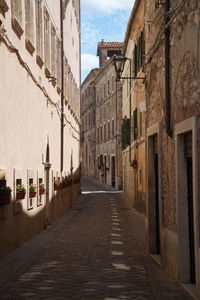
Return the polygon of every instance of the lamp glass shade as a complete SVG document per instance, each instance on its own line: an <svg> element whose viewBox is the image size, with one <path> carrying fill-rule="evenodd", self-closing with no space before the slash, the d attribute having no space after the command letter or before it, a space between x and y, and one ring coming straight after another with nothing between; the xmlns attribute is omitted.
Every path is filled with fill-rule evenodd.
<svg viewBox="0 0 200 300"><path fill-rule="evenodd" d="M113 59L113 61L115 69L117 76L117 78L120 78L122 73L123 73L125 62L127 58L122 55L115 55Z"/></svg>

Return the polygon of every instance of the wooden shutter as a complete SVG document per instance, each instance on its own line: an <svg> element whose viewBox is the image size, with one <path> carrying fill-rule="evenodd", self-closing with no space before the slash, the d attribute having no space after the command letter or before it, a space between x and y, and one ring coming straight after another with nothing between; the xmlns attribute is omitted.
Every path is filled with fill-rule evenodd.
<svg viewBox="0 0 200 300"><path fill-rule="evenodd" d="M140 136L142 136L142 112L140 112Z"/></svg>
<svg viewBox="0 0 200 300"><path fill-rule="evenodd" d="M135 78L137 74L137 45L135 45L134 49L134 53L133 68L133 72Z"/></svg>
<svg viewBox="0 0 200 300"><path fill-rule="evenodd" d="M137 138L137 108L136 108L133 113L133 121L134 119L133 123L134 121L133 126L133 136L135 141Z"/></svg>

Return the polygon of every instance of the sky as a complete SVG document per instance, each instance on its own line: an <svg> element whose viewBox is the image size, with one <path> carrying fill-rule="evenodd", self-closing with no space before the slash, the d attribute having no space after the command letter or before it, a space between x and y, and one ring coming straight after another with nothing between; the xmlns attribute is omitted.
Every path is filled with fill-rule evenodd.
<svg viewBox="0 0 200 300"><path fill-rule="evenodd" d="M131 12L132 8L134 4L134 0L81 0L81 67L82 69L81 74L82 80L81 78L82 83L90 70L94 68L99 67L98 57L96 56L97 52L97 43L103 39L107 42L115 41L122 42L124 41L125 33L127 25Z"/></svg>

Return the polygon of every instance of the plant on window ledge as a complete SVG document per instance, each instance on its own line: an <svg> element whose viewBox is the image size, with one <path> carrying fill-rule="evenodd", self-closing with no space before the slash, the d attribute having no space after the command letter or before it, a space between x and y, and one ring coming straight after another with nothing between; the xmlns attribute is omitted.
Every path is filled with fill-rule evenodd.
<svg viewBox="0 0 200 300"><path fill-rule="evenodd" d="M39 195L43 195L45 192L45 187L44 183L40 183L39 186Z"/></svg>
<svg viewBox="0 0 200 300"><path fill-rule="evenodd" d="M135 169L138 169L138 164L136 160L133 160L130 162L130 166Z"/></svg>
<svg viewBox="0 0 200 300"><path fill-rule="evenodd" d="M17 185L16 192L16 198L17 200L21 200L25 198L26 192L26 190L23 184L21 185Z"/></svg>
<svg viewBox="0 0 200 300"><path fill-rule="evenodd" d="M35 184L31 184L29 187L29 198L33 198L37 196L36 195L37 185Z"/></svg>
<svg viewBox="0 0 200 300"><path fill-rule="evenodd" d="M56 190L60 189L62 184L60 180L58 179L59 180L55 180L54 183L54 190Z"/></svg>
<svg viewBox="0 0 200 300"><path fill-rule="evenodd" d="M5 205L10 203L11 197L11 189L10 187L2 186L0 189L0 204L1 204Z"/></svg>

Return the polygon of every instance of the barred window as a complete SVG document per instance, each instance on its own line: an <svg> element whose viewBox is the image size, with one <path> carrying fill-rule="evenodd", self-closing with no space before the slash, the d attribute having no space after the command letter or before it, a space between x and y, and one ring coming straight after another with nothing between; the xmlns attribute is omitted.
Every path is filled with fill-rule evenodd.
<svg viewBox="0 0 200 300"><path fill-rule="evenodd" d="M61 46L59 38L57 36L56 43L56 62L57 68L56 66L57 72L56 70L57 75L56 73L57 77L57 86L60 87L61 85Z"/></svg>
<svg viewBox="0 0 200 300"><path fill-rule="evenodd" d="M42 67L43 63L43 26L42 9L42 0L37 0L35 1L36 15L36 51L37 61Z"/></svg>
<svg viewBox="0 0 200 300"><path fill-rule="evenodd" d="M11 17L12 28L18 37L21 38L22 35L24 31L22 27L22 1L20 0L12 0L11 3L11 11L12 19Z"/></svg>
<svg viewBox="0 0 200 300"><path fill-rule="evenodd" d="M49 17L48 13L45 8L44 11L44 52L45 58L44 56L46 72L50 74L50 42L49 21Z"/></svg>
<svg viewBox="0 0 200 300"><path fill-rule="evenodd" d="M26 25L25 27L26 39L29 39L33 44L34 40L34 21L33 16L34 18L33 5L33 1L31 0L26 0L25 3L25 17Z"/></svg>
<svg viewBox="0 0 200 300"><path fill-rule="evenodd" d="M52 76L55 76L56 70L56 34L54 26L51 23L51 72Z"/></svg>

